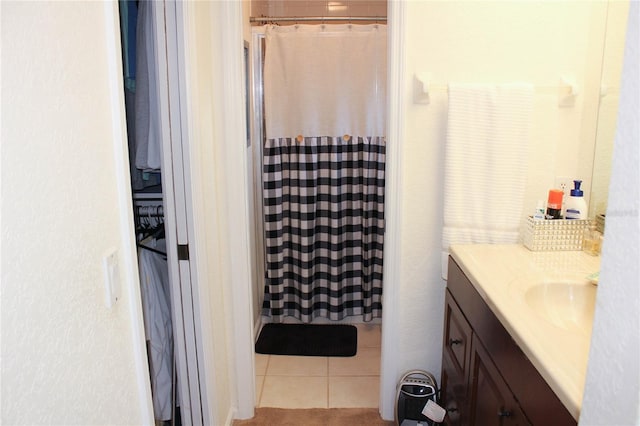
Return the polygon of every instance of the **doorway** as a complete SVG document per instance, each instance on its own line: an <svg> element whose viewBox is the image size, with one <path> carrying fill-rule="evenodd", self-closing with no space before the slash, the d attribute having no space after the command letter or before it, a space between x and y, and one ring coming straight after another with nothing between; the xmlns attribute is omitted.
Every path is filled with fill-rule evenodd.
<svg viewBox="0 0 640 426"><path fill-rule="evenodd" d="M370 323L365 323L357 317L347 317L339 321L332 321L321 318L316 319L313 323L355 323L358 328L358 356L351 359L300 357L287 357L256 354L256 399L258 407L269 406L284 408L337 407L378 407L380 398L381 332L380 318ZM253 110L255 114L252 129L253 141L264 141L263 84L264 28L254 26L252 36L252 49ZM251 193L253 203L257 206L254 220L256 232L254 252L257 259L255 269L262 272L255 275L259 278L264 277L264 252L262 204L262 155L261 148L263 142L253 144L251 157L254 164L253 185ZM263 322L270 320L261 316L264 290L264 280L254 280L253 301L256 337ZM300 400L299 396L316 391L316 395ZM285 322L295 322L295 319L285 318ZM372 392L359 392L358 389L365 389Z"/></svg>

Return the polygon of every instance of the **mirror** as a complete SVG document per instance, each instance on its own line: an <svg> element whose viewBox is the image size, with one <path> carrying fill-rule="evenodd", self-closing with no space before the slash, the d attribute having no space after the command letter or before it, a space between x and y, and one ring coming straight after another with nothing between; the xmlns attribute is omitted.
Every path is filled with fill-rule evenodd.
<svg viewBox="0 0 640 426"><path fill-rule="evenodd" d="M602 59L600 103L599 102L592 177L591 195L589 202L589 217L593 218L597 215L606 213L609 181L610 181L613 146L615 137L620 84L629 5L629 1L620 1L608 0Z"/></svg>

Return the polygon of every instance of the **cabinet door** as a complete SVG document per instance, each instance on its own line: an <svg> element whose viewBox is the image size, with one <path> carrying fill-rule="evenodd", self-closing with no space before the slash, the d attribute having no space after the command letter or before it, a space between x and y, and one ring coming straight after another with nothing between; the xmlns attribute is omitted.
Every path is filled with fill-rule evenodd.
<svg viewBox="0 0 640 426"><path fill-rule="evenodd" d="M446 421L448 425L468 425L468 379L472 330L455 301L447 290L445 298L446 302L445 307L442 368L441 381L441 393L442 403L447 412Z"/></svg>
<svg viewBox="0 0 640 426"><path fill-rule="evenodd" d="M509 388L482 345L474 334L471 349L470 406L470 424L478 426L513 426L530 425Z"/></svg>
<svg viewBox="0 0 640 426"><path fill-rule="evenodd" d="M467 394L468 390L467 383L467 377L459 375L455 367L453 367L448 356L445 354L443 357L443 361L441 379L441 403L446 410L446 414L444 423L449 426L468 425L468 401Z"/></svg>
<svg viewBox="0 0 640 426"><path fill-rule="evenodd" d="M468 372L470 356L471 337L472 331L471 327L465 318L462 312L448 290L445 297L445 325L443 341L443 352L449 356L453 366L461 377L466 377Z"/></svg>

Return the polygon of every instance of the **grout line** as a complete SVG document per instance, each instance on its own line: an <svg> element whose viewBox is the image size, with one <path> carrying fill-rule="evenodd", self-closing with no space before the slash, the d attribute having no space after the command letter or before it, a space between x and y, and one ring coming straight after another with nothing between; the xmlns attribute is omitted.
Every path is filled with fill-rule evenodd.
<svg viewBox="0 0 640 426"><path fill-rule="evenodd" d="M265 375L266 376L261 376L263 377L261 387L260 385L259 396L257 402L257 407L261 407L262 402L262 398L264 394L264 389L267 376Z"/></svg>
<svg viewBox="0 0 640 426"><path fill-rule="evenodd" d="M262 399L264 395L264 391L266 380L267 380L270 355L267 355L267 357L262 384L259 392L259 396L257 400L257 407L261 407L262 405Z"/></svg>
<svg viewBox="0 0 640 426"><path fill-rule="evenodd" d="M267 355L267 359L265 369L265 376L268 376L269 374L269 366L271 359L271 355Z"/></svg>
<svg viewBox="0 0 640 426"><path fill-rule="evenodd" d="M331 408L330 401L331 396L330 389L330 382L331 378L330 373L330 357L327 357L327 408Z"/></svg>
<svg viewBox="0 0 640 426"><path fill-rule="evenodd" d="M330 408L330 384L329 365L329 357L326 357L327 363L327 376L326 380L327 386L326 408Z"/></svg>
<svg viewBox="0 0 640 426"><path fill-rule="evenodd" d="M269 366L271 358L271 356L267 354L267 359L265 368L265 372L264 378L262 383L262 387L260 391L260 398L258 402L258 407L262 407L262 400L264 396L264 391L269 371Z"/></svg>
<svg viewBox="0 0 640 426"><path fill-rule="evenodd" d="M326 357L326 367L327 377L330 377L330 358L328 357Z"/></svg>

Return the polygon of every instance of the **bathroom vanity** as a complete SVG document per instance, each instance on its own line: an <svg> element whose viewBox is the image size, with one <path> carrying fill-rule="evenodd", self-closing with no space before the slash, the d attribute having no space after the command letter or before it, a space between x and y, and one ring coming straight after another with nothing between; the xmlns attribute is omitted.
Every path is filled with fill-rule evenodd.
<svg viewBox="0 0 640 426"><path fill-rule="evenodd" d="M520 245L459 245L451 247L445 304L441 391L442 404L447 411L445 425L576 425L580 411L587 363L596 289L586 276L599 270L599 259L580 252L532 252Z"/></svg>

